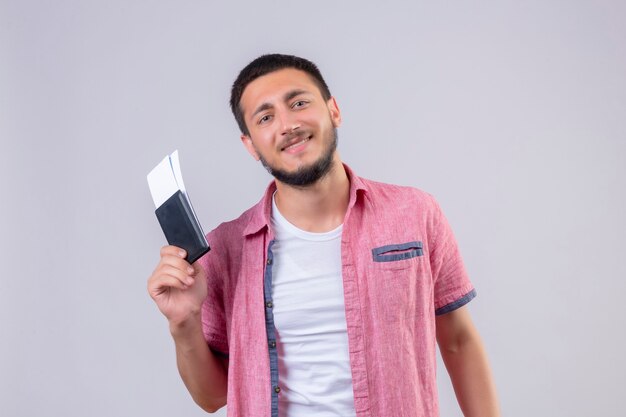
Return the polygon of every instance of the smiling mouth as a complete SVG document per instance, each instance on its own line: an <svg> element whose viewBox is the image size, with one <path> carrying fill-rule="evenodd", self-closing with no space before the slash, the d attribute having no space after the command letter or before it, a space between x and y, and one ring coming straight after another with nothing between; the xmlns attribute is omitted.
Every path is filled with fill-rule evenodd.
<svg viewBox="0 0 626 417"><path fill-rule="evenodd" d="M287 146L282 148L281 151L285 151L296 147L304 143L309 141L312 137L312 135L310 135L305 137L299 138L300 139L293 143L292 143Z"/></svg>

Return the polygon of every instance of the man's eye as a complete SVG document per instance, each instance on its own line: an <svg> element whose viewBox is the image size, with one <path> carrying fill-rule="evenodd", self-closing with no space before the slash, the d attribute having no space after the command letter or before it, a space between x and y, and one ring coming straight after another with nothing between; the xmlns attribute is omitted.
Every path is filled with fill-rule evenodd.
<svg viewBox="0 0 626 417"><path fill-rule="evenodd" d="M295 108L302 107L306 105L307 103L306 101L302 100L295 102L292 107Z"/></svg>
<svg viewBox="0 0 626 417"><path fill-rule="evenodd" d="M258 122L259 124L264 123L265 123L271 119L271 115L266 115L262 117L261 117Z"/></svg>

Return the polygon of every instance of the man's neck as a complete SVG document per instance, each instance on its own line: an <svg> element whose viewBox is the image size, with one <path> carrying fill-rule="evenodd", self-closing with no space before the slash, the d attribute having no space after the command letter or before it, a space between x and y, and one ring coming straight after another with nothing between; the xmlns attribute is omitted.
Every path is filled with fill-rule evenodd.
<svg viewBox="0 0 626 417"><path fill-rule="evenodd" d="M303 188L295 187L276 181L277 189L275 201L280 212L290 223L303 230L311 232L326 232L334 229L341 225L348 207L350 182L338 155L336 153L330 172L314 184Z"/></svg>

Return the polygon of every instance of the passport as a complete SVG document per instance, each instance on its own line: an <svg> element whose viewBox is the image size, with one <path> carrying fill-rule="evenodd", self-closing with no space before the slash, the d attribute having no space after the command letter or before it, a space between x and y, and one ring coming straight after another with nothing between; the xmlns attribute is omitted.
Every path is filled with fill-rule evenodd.
<svg viewBox="0 0 626 417"><path fill-rule="evenodd" d="M186 191L182 177L177 149L171 154L166 156L147 176L149 188L156 208L155 214L169 244L185 249L187 253L186 260L191 264L208 252L210 248Z"/></svg>

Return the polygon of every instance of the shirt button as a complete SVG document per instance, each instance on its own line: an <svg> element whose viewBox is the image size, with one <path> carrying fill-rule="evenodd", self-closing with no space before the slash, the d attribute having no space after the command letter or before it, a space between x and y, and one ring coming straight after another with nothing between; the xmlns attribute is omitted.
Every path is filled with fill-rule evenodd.
<svg viewBox="0 0 626 417"><path fill-rule="evenodd" d="M281 390L282 389L278 386L275 386L274 389L275 393L279 393Z"/></svg>
<svg viewBox="0 0 626 417"><path fill-rule="evenodd" d="M269 345L271 348L275 348L276 346L276 342L275 340L271 340L269 341Z"/></svg>
<svg viewBox="0 0 626 417"><path fill-rule="evenodd" d="M269 258L267 260L267 265L271 265L272 264L272 260L273 259Z"/></svg>
<svg viewBox="0 0 626 417"><path fill-rule="evenodd" d="M266 302L266 306L267 308L271 308L273 307L273 303L271 301L267 301L269 302Z"/></svg>

